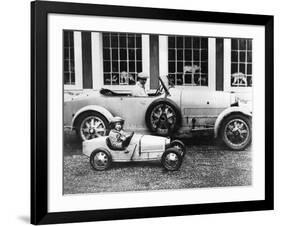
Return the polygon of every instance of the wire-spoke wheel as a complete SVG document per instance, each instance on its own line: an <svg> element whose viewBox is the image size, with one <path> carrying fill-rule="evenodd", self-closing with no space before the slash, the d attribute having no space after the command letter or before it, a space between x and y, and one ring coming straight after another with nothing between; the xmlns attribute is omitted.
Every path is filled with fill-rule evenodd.
<svg viewBox="0 0 281 226"><path fill-rule="evenodd" d="M108 122L105 118L105 117L98 113L92 112L91 112L84 115L83 115L79 118L78 129L78 133L80 137L83 141L85 140L89 140L95 138L107 135L108 127Z"/></svg>
<svg viewBox="0 0 281 226"><path fill-rule="evenodd" d="M251 123L250 119L242 115L231 115L225 119L222 125L221 132L222 139L226 145L230 148L234 150L242 150L246 148L251 142L251 138L252 134L251 129Z"/></svg>
<svg viewBox="0 0 281 226"><path fill-rule="evenodd" d="M182 163L183 157L182 158L182 153L176 148L173 147L168 149L163 153L161 160L161 162L163 166L166 170L173 171L175 171L179 169Z"/></svg>
<svg viewBox="0 0 281 226"><path fill-rule="evenodd" d="M154 104L152 104L149 108L146 115L146 121L147 125L151 131L159 135L165 136L169 135L175 131L177 129L180 122L180 114L177 108L170 103L169 102L161 101L161 102Z"/></svg>
<svg viewBox="0 0 281 226"><path fill-rule="evenodd" d="M98 150L100 149L93 151L90 157L90 163L93 169L101 171L104 170L108 169L111 164L112 160L111 156L108 152L104 150Z"/></svg>

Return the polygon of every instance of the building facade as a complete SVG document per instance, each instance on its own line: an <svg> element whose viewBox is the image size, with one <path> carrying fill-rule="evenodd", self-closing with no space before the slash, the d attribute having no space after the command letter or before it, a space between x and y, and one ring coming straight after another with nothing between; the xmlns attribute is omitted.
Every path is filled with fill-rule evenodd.
<svg viewBox="0 0 281 226"><path fill-rule="evenodd" d="M115 90L131 90L135 84L137 73L144 72L149 75L149 80L146 88L152 90L158 88L158 76L168 76L171 83L177 88L200 89L234 92L246 99L252 99L252 39L243 39L189 36L128 33L105 32L75 31L65 30L63 33L63 38L64 54L63 58L64 67L64 88L65 92L81 91L89 89L98 90L102 88L109 88Z"/></svg>

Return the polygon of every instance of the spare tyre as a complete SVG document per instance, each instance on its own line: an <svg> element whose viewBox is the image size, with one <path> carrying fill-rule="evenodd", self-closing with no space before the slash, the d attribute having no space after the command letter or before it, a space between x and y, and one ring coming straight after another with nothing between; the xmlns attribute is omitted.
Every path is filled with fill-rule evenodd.
<svg viewBox="0 0 281 226"><path fill-rule="evenodd" d="M181 114L179 109L171 100L163 99L161 100L157 100L151 103L147 110L145 120L146 120L146 124L150 131L155 134L163 136L171 136L180 127L181 121Z"/></svg>

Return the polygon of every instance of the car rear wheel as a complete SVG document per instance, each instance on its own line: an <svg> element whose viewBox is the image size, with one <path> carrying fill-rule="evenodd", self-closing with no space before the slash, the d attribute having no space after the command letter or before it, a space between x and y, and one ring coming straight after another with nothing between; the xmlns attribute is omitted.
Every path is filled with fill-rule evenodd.
<svg viewBox="0 0 281 226"><path fill-rule="evenodd" d="M221 128L221 138L226 145L228 147L232 149L232 150L236 150L238 151L243 150L250 145L251 141L252 134L251 121L249 118L243 115L239 114L234 114L236 115L231 115L226 118L223 122Z"/></svg>
<svg viewBox="0 0 281 226"><path fill-rule="evenodd" d="M100 171L101 171L105 170L109 168L112 162L112 159L110 153L104 150L100 150L98 149L94 151L93 151L90 157L90 165L91 165L93 169Z"/></svg>
<svg viewBox="0 0 281 226"><path fill-rule="evenodd" d="M169 136L179 128L180 122L181 121L180 112L174 105L169 102L165 101L159 101L161 102L152 103L148 109L146 115L146 123L151 132L164 136Z"/></svg>
<svg viewBox="0 0 281 226"><path fill-rule="evenodd" d="M163 153L161 160L161 162L163 166L166 170L173 171L175 171L179 169L182 163L183 158L183 154L176 148L173 147L168 149Z"/></svg>
<svg viewBox="0 0 281 226"><path fill-rule="evenodd" d="M109 123L107 119L101 114L97 112L88 112L83 114L78 118L77 129L78 136L84 141L85 140L89 140L98 137L107 135L107 132L109 128Z"/></svg>

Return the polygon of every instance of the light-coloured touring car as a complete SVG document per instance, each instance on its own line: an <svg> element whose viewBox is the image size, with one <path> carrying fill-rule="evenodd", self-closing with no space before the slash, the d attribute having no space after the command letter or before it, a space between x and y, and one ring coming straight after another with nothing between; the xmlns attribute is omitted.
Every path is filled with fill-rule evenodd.
<svg viewBox="0 0 281 226"><path fill-rule="evenodd" d="M135 162L156 161L161 162L162 166L167 170L172 171L178 170L182 164L184 153L185 155L185 149L184 145L181 141L177 140L172 141L168 138L159 136L145 135L135 134L130 137L130 141L128 146L123 148L117 148L112 145L108 136L102 136L94 139L83 141L83 154L90 158L90 164L94 170L105 170L109 168L112 162Z"/></svg>
<svg viewBox="0 0 281 226"><path fill-rule="evenodd" d="M221 91L210 91L190 89L189 88L181 89L167 86L159 76L159 87L154 93L150 93L147 97L138 97L132 96L130 91L115 91L107 89L102 89L99 91L92 90L88 92L65 99L64 106L64 126L76 130L78 136L83 140L87 140L98 137L107 135L109 127L109 121L114 116L120 116L126 120L126 130L135 131L144 129L149 130L151 134L156 135L175 137L178 134L186 134L190 137L199 132L209 132L213 133L215 138L221 139L230 148L234 150L244 150L251 142L252 131L251 122L252 115L251 104L246 104L241 102L236 98L235 94Z"/></svg>

